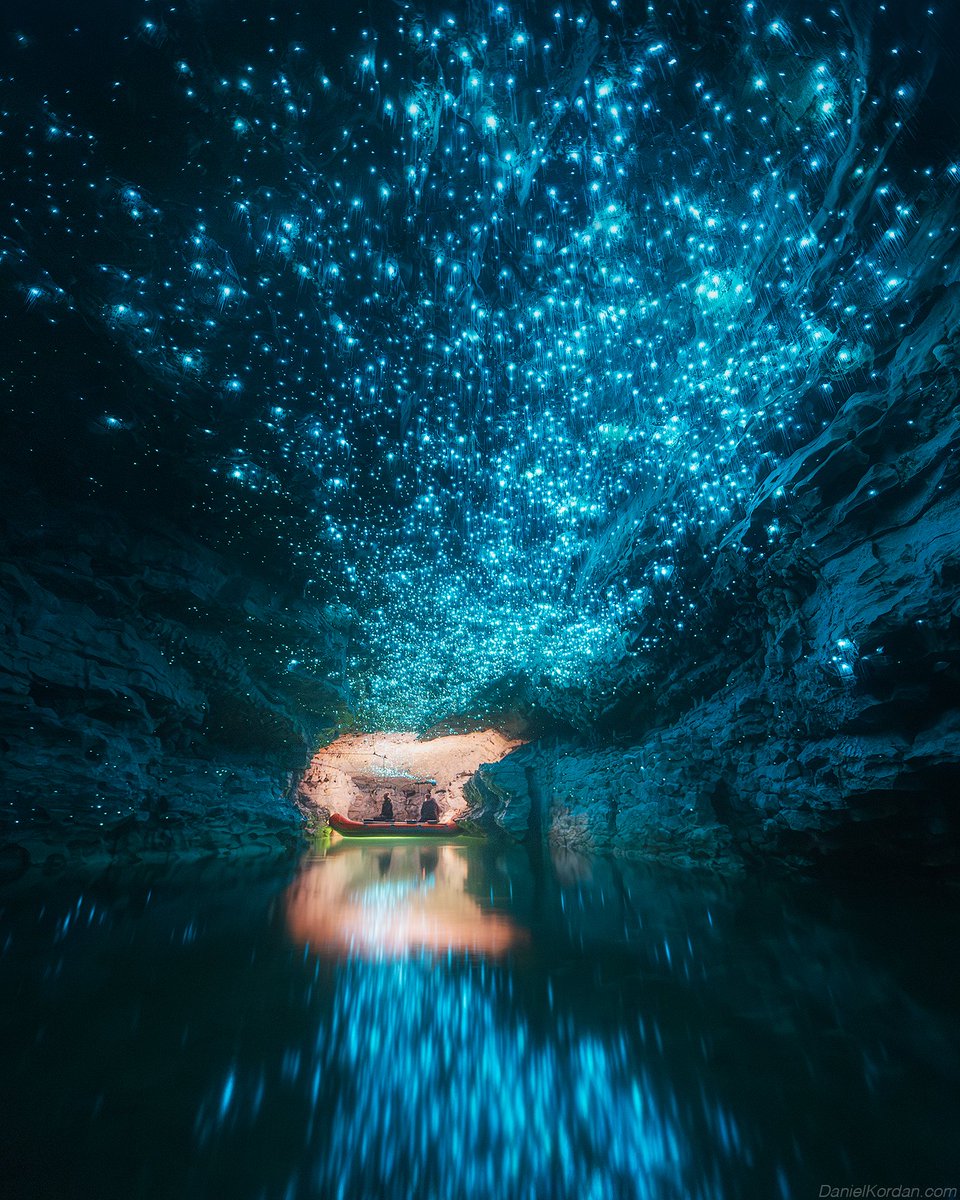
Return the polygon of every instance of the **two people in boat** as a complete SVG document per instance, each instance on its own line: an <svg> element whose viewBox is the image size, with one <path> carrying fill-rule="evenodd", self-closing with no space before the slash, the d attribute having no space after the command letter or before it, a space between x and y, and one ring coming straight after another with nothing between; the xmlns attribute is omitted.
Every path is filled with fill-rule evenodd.
<svg viewBox="0 0 960 1200"><path fill-rule="evenodd" d="M439 808L436 801L432 797L428 796L421 806L419 819L420 823L434 823L439 822L440 816ZM383 800L380 812L377 819L383 821L394 821L394 810L389 794L385 794Z"/></svg>

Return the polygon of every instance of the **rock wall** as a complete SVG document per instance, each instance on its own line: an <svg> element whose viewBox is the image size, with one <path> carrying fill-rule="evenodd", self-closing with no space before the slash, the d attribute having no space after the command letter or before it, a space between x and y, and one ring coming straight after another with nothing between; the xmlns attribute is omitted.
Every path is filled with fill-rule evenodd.
<svg viewBox="0 0 960 1200"><path fill-rule="evenodd" d="M312 819L325 821L332 811L356 820L378 816L385 795L391 798L396 820L418 820L422 803L429 795L437 802L442 820L457 819L465 814L464 788L481 764L498 762L520 743L493 729L480 730L419 738L412 733L345 734L318 750L298 783L296 802Z"/></svg>
<svg viewBox="0 0 960 1200"><path fill-rule="evenodd" d="M133 525L100 510L46 511L39 495L9 500L0 579L0 864L15 873L30 862L55 864L76 856L182 851L207 853L265 845L291 837L298 821L289 796L292 774L302 770L326 727L335 724L348 702L342 683L347 636L334 615L243 572L229 559L159 521ZM306 643L323 668L308 671L291 663Z"/></svg>
<svg viewBox="0 0 960 1200"><path fill-rule="evenodd" d="M552 695L528 683L514 699L581 731L579 740L542 741L479 773L470 792L476 817L522 838L539 822L546 837L642 853L872 869L888 866L952 869L960 862L960 499L957 484L960 286L937 288L891 350L823 429L769 476L706 570L696 545L679 564L697 608L684 639L662 639L653 654L630 649L663 628L656 602L624 642L622 655L602 665L611 698L600 708L592 692Z"/></svg>

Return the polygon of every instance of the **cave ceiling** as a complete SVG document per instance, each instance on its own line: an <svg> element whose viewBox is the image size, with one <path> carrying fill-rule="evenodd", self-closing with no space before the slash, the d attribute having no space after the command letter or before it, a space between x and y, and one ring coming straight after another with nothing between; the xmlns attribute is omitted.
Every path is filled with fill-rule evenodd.
<svg viewBox="0 0 960 1200"><path fill-rule="evenodd" d="M24 486L58 487L86 504L162 510L256 568L291 579L351 630L353 688L367 728L425 726L517 673L577 687L610 655L652 656L695 633L701 619L697 580L776 467L881 372L906 324L937 290L956 282L958 139L948 64L949 10L906 3L504 4L324 6L200 0L195 3L11 6L6 13L0 77L0 285L4 291L6 424L36 451L17 462ZM790 520L790 494L781 494L764 533L773 546ZM311 646L290 645L290 663L310 669Z"/></svg>

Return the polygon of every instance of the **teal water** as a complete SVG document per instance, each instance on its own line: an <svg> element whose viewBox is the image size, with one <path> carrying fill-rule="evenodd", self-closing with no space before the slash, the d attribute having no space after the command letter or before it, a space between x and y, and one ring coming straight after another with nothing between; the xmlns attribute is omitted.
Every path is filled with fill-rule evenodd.
<svg viewBox="0 0 960 1200"><path fill-rule="evenodd" d="M0 1191L5 1197L190 1198L567 1198L815 1197L824 1185L960 1185L956 1131L960 1126L959 912L950 895L721 876L565 854L539 862L482 844L344 843L295 861L189 864L38 881L0 891Z"/></svg>

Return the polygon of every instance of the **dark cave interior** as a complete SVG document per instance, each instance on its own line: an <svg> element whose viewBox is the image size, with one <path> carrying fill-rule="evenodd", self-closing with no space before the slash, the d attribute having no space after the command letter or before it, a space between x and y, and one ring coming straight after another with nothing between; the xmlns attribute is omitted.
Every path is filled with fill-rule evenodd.
<svg viewBox="0 0 960 1200"><path fill-rule="evenodd" d="M960 102L960 4L893 0L372 0L361 7L299 0L5 0L0 13L0 964L0 1179L9 1200L474 1200L807 1200L808 1196L955 1196L960 1059L957 880L960 863ZM387 830L370 825L388 799L395 815Z"/></svg>
<svg viewBox="0 0 960 1200"><path fill-rule="evenodd" d="M558 797L542 828L576 817L588 845L810 864L839 859L948 870L957 858L957 196L956 13L897 4L796 7L670 5L437 9L387 4L328 21L292 4L131 5L117 1L75 18L69 5L7 6L2 83L3 472L3 833L11 869L122 843L131 848L227 838L235 811L281 832L291 819L290 788L314 751L342 731L506 729L530 744L476 782L489 828L521 830L532 786Z"/></svg>

